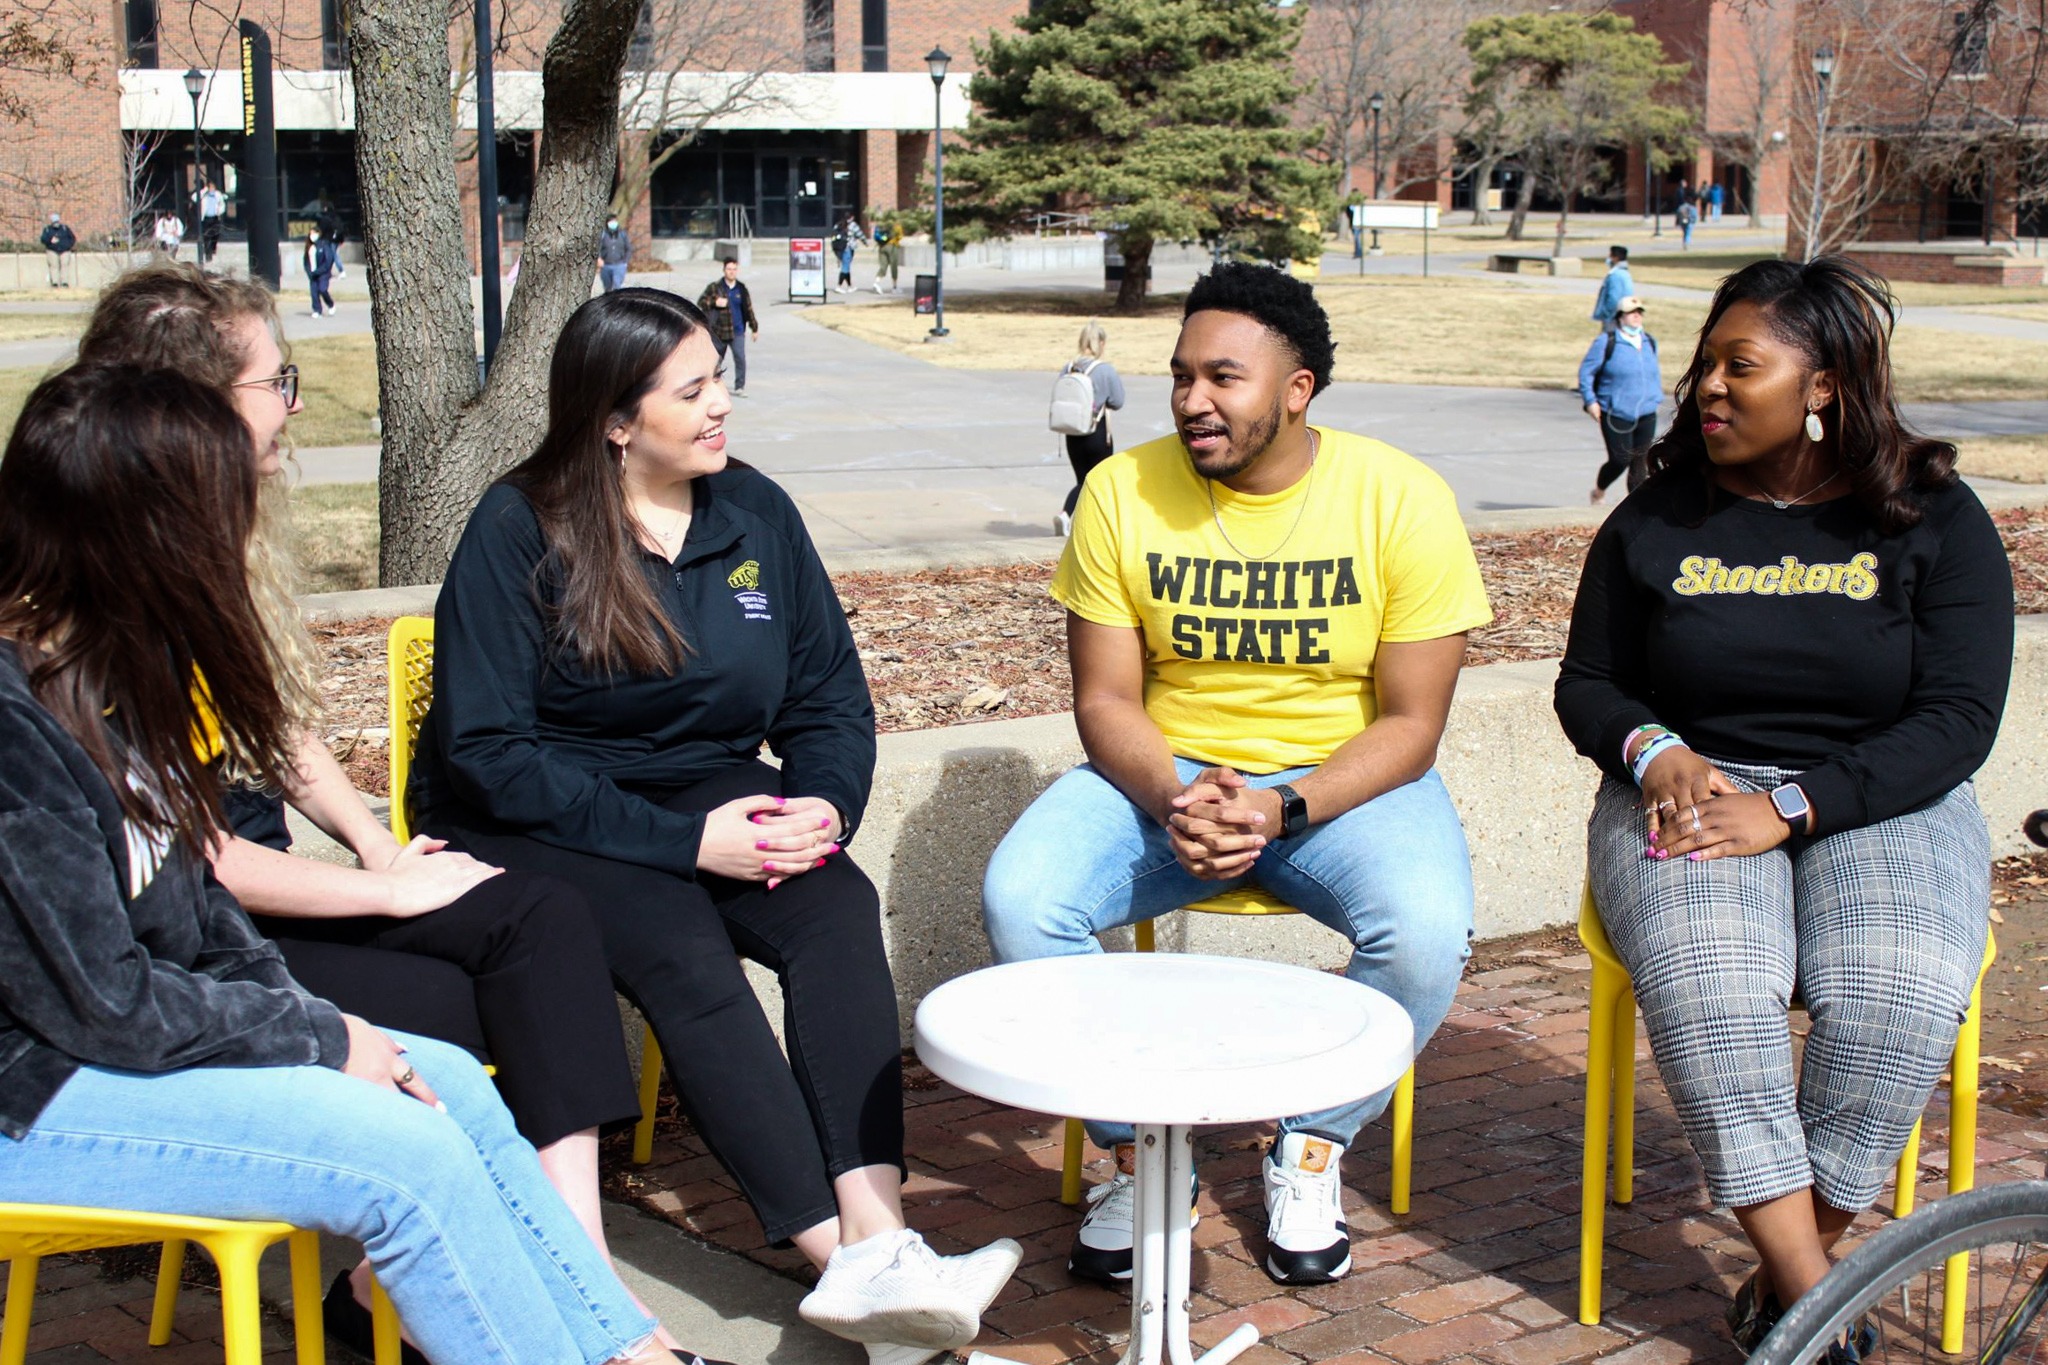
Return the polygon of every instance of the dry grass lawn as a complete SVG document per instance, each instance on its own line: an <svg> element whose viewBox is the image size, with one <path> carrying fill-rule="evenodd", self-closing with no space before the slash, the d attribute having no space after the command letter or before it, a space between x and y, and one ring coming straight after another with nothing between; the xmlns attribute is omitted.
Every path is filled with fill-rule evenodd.
<svg viewBox="0 0 2048 1365"><path fill-rule="evenodd" d="M303 486L292 492L291 524L294 554L297 561L297 590L302 593L360 590L377 586L377 563L379 539L377 485L366 483Z"/></svg>
<svg viewBox="0 0 2048 1365"><path fill-rule="evenodd" d="M0 342L11 342L52 338L67 338L75 336L82 330L87 316L82 313L51 312L47 313L0 313Z"/></svg>
<svg viewBox="0 0 2048 1365"><path fill-rule="evenodd" d="M1346 278L1335 275L1317 285L1338 339L1336 378L1341 381L1553 388L1571 388L1590 336L1589 298L1497 279ZM1077 328L1090 316L1100 316L1110 336L1108 358L1128 374L1164 374L1178 328L1178 296L1160 296L1138 317L1108 316L1102 294L954 295L948 301L949 344L925 344L929 321L898 305L807 311L803 317L844 333L949 368L1054 371L1072 356ZM1901 396L1911 401L1968 401L2048 397L2048 344L1905 326L1896 337L1894 359ZM1649 325L1661 341L1667 382L1678 377L1706 311L1704 301L1654 300Z"/></svg>
<svg viewBox="0 0 2048 1365"><path fill-rule="evenodd" d="M2048 302L1975 306L1970 311L1992 316L2008 317L2029 321L2048 322Z"/></svg>
<svg viewBox="0 0 2048 1365"><path fill-rule="evenodd" d="M1958 442L1959 467L1964 474L2030 484L2048 483L2048 435L2026 435L2022 436L1980 437Z"/></svg>

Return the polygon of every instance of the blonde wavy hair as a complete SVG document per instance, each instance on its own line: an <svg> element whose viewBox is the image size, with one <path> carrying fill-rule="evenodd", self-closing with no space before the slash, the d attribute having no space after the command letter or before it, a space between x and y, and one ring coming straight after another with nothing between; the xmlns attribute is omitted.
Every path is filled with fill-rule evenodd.
<svg viewBox="0 0 2048 1365"><path fill-rule="evenodd" d="M79 345L80 361L170 371L221 390L229 396L249 357L235 332L248 318L262 321L288 355L272 294L254 281L209 273L190 263L166 262L131 270L108 285L99 297ZM266 653L288 716L302 730L315 724L322 709L320 686L321 656L306 629L293 592L295 572L290 547L287 477L282 470L262 480L256 521L248 545L247 564L250 587L262 625Z"/></svg>

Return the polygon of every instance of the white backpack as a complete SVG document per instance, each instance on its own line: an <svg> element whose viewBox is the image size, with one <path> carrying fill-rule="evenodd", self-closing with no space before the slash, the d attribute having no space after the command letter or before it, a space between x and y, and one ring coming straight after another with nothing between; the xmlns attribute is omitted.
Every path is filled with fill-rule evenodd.
<svg viewBox="0 0 2048 1365"><path fill-rule="evenodd" d="M1083 436L1092 432L1097 423L1094 389L1089 373L1100 361L1088 360L1078 370L1071 364L1056 378L1051 395L1048 425L1053 432L1071 436Z"/></svg>

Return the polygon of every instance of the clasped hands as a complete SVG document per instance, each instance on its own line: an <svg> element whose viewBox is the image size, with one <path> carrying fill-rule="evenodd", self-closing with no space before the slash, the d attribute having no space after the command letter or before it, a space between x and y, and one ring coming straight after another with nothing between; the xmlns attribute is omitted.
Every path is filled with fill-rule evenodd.
<svg viewBox="0 0 2048 1365"><path fill-rule="evenodd" d="M1163 822L1177 860L1192 875L1207 880L1227 880L1247 873L1268 841L1268 829L1277 837L1284 821L1280 796L1269 789L1251 787L1243 775L1228 767L1209 767L1171 799L1171 810Z"/></svg>
<svg viewBox="0 0 2048 1365"><path fill-rule="evenodd" d="M1693 862L1763 853L1783 843L1792 832L1766 793L1742 791L1711 763L1688 748L1678 746L1656 756L1645 770L1640 788L1647 826L1645 856L1656 861L1681 856Z"/></svg>
<svg viewBox="0 0 2048 1365"><path fill-rule="evenodd" d="M699 870L738 880L762 881L771 891L788 879L823 866L829 856L839 852L844 823L835 806L821 798L758 795L736 799L708 811L700 842L697 864Z"/></svg>

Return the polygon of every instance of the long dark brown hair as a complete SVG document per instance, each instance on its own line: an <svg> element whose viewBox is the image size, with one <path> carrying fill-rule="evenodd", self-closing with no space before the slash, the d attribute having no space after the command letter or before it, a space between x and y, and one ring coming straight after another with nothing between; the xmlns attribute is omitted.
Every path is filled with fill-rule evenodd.
<svg viewBox="0 0 2048 1365"><path fill-rule="evenodd" d="M1776 260L1757 261L1725 279L1717 290L1688 369L1675 387L1677 413L1669 429L1648 453L1649 469L1695 469L1710 478L1696 389L1707 369L1703 343L1728 309L1741 302L1756 305L1776 337L1801 352L1811 370L1832 372L1836 397L1818 414L1827 430L1835 434L1837 455L1855 498L1888 535L1918 524L1924 511L1918 495L1954 484L1957 453L1954 445L1920 435L1906 425L1897 406L1888 348L1897 313L1897 302L1883 279L1843 256L1823 256L1805 264Z"/></svg>
<svg viewBox="0 0 2048 1365"><path fill-rule="evenodd" d="M20 641L32 689L105 774L130 820L199 845L223 826L218 783L197 740L217 730L220 756L273 782L289 772L294 731L272 675L243 560L256 513L257 485L247 426L223 391L167 372L80 364L45 380L31 393L0 457L0 635Z"/></svg>
<svg viewBox="0 0 2048 1365"><path fill-rule="evenodd" d="M687 644L663 611L644 568L635 524L626 504L621 451L607 436L619 424L632 421L664 362L687 337L710 326L703 313L687 301L665 291L635 287L597 296L576 309L557 340L550 369L549 426L533 455L504 476L533 503L562 585L552 624L557 644L576 653L595 672L673 672L681 663Z"/></svg>

